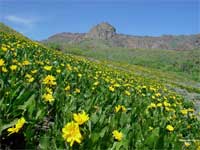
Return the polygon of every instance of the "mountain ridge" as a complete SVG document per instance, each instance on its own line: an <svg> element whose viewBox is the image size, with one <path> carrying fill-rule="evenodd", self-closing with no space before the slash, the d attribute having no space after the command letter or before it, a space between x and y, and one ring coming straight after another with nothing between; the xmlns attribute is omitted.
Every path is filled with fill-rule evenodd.
<svg viewBox="0 0 200 150"><path fill-rule="evenodd" d="M173 35L151 36L145 36L129 35L115 32L117 31L115 27L106 22L102 23L98 24L90 29L88 33L80 33L64 32L55 34L51 36L47 39L42 41L42 42L47 43L57 43L57 42L62 45L62 43L69 44L75 44L86 43L85 45L88 46L95 48L99 48L94 45L93 46L93 42L99 41L103 42L104 45L108 47L117 47L134 48L155 49L162 49L183 50L187 50L200 48L200 34L184 35ZM87 43L88 40L91 42Z"/></svg>

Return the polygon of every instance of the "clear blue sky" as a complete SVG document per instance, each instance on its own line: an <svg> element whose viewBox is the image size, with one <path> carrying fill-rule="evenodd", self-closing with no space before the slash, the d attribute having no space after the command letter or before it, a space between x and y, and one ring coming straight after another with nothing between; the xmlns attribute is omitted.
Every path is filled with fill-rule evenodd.
<svg viewBox="0 0 200 150"><path fill-rule="evenodd" d="M58 32L87 32L93 26L103 21L109 22L111 24L116 27L118 33L121 33L133 35L142 35L157 36L165 34L193 34L200 33L200 0L0 0L0 21L10 26L24 34L30 38L37 40L44 39Z"/></svg>

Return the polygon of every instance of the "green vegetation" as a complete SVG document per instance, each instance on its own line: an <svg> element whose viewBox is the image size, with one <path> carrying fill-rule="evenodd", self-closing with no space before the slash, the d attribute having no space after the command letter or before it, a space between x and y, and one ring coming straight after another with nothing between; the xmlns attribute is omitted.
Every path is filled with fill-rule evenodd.
<svg viewBox="0 0 200 150"><path fill-rule="evenodd" d="M159 50L143 49L139 49L117 48L102 48L94 49L96 48L86 47L81 45L77 46L71 45L64 45L59 49L63 49L64 52L83 56L90 57L100 60L108 60L116 62L124 63L142 66L150 68L153 68L158 69L163 71L174 72L189 79L200 81L200 50L177 51L173 50ZM47 46L51 47L56 44L52 43L48 43ZM57 44L57 47L59 47L59 44Z"/></svg>
<svg viewBox="0 0 200 150"><path fill-rule="evenodd" d="M16 34L15 35L20 37L21 38L27 39L28 41L28 38L27 38L18 32L17 32L11 28L5 25L4 23L0 22L0 32L4 32L12 34Z"/></svg>
<svg viewBox="0 0 200 150"><path fill-rule="evenodd" d="M138 76L141 76L146 78L155 80L159 82L161 82L167 87L183 96L188 100L195 100L197 104L200 99L200 86L199 82L186 78L183 76L178 75L177 73L169 72L164 72L160 70L151 68L144 67L136 65L132 65L125 63L119 63L111 61L101 61L95 60L92 58L88 58L88 59L96 62L105 66L108 66L116 69L125 71L126 72L133 73ZM196 108L197 108L199 112L200 110L197 105Z"/></svg>
<svg viewBox="0 0 200 150"><path fill-rule="evenodd" d="M200 126L200 122L198 116L195 112L194 105L190 102L186 102L183 97L167 89L162 82L148 78L135 74L133 70L128 71L114 68L77 56L65 55L61 52L49 49L37 43L6 32L0 32L0 106L1 110L0 119L0 149L8 149L25 145L21 148L32 149L74 149L78 150L93 149L97 150L106 149L118 150L137 149L196 149L200 148L200 144L198 140L200 136L199 130ZM198 139L187 142L184 140L190 140L193 139ZM12 144L17 142L17 146Z"/></svg>

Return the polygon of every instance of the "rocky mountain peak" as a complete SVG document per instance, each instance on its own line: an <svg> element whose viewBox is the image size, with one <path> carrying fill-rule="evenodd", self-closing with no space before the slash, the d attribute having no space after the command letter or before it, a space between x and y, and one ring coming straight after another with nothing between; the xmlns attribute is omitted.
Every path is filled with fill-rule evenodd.
<svg viewBox="0 0 200 150"><path fill-rule="evenodd" d="M103 22L92 27L88 33L69 33L67 32L63 33L59 33L48 38L45 42L48 43L48 42L55 43L63 43L63 47L66 44L80 44L81 46L85 45L87 47L97 48L99 47L103 48L108 47L121 47L125 48L144 49L160 49L181 50L187 50L200 48L200 34L192 35L179 35L175 36L171 35L167 35L155 37L149 36L137 36L121 34L117 34L116 31L115 27L106 22Z"/></svg>
<svg viewBox="0 0 200 150"><path fill-rule="evenodd" d="M106 22L102 22L104 23L101 23L91 28L89 32L86 35L87 38L96 39L101 39L105 40L110 39L116 34L116 30L113 26Z"/></svg>

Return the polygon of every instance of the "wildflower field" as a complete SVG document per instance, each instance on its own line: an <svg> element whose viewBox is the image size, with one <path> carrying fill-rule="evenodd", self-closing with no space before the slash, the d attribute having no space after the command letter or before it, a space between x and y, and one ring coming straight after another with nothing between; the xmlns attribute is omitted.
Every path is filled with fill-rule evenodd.
<svg viewBox="0 0 200 150"><path fill-rule="evenodd" d="M116 150L149 149L200 149L200 123L198 116L195 112L193 104L184 100L181 96L169 90L159 82L129 73L110 68L90 61L82 57L67 55L57 51L49 49L35 42L29 40L13 33L7 33L2 31L0 34L0 131L0 149L13 148L17 141L27 149L65 149L100 150L105 149Z"/></svg>

